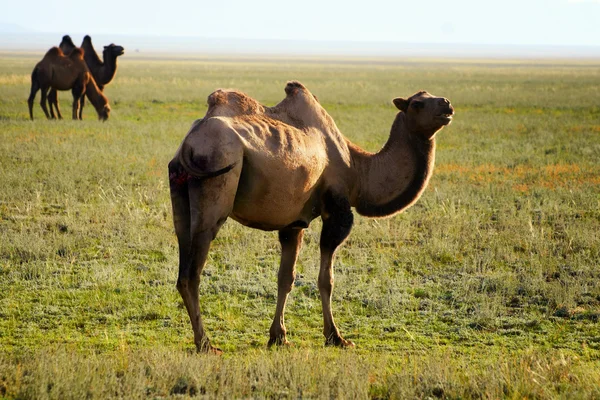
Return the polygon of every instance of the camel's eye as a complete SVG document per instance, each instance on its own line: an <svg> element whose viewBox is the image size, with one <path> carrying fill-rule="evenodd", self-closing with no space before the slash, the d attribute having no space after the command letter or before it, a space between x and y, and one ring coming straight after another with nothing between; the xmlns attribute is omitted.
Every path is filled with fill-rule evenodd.
<svg viewBox="0 0 600 400"><path fill-rule="evenodd" d="M414 100L411 103L411 107L414 109L420 109L424 108L425 105L424 104L422 101Z"/></svg>

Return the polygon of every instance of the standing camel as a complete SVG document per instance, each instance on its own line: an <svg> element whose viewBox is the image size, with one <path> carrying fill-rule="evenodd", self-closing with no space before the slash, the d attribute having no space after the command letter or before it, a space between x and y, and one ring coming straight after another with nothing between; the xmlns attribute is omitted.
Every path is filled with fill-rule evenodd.
<svg viewBox="0 0 600 400"><path fill-rule="evenodd" d="M54 47L49 50L41 61L35 67L31 76L32 85L28 102L30 117L33 121L33 104L37 91L41 89L41 106L47 118L51 118L46 105L47 93L50 88L57 90L71 90L73 97L73 119L78 119L78 110L81 98L87 94L95 108L101 121L109 119L110 108L108 100L102 93L97 86L83 59L83 50L76 48L66 57L58 47Z"/></svg>
<svg viewBox="0 0 600 400"><path fill-rule="evenodd" d="M84 52L84 59L100 91L103 91L104 87L112 81L116 73L117 67L117 57L124 55L124 48L112 43L108 46L104 46L103 55L104 61L100 60L92 44L91 37L87 34L82 41L81 48ZM50 112L53 119L54 114L53 105L56 111L58 118L62 118L59 106L57 93L55 90L51 90L48 96L50 104ZM75 47L71 38L69 35L64 35L59 46L64 54L68 55ZM85 103L85 96L80 99L79 115L79 119L82 119L82 114Z"/></svg>
<svg viewBox="0 0 600 400"><path fill-rule="evenodd" d="M230 217L245 226L265 230L278 230L282 251L278 277L278 293L276 311L270 330L269 346L287 344L284 311L287 297L295 280L295 266L304 231L313 219L320 216L323 222L320 243L321 258L318 284L323 310L325 344L348 348L355 345L341 336L332 316L333 263L336 250L348 236L353 224L352 206L359 214L371 217L385 217L401 212L416 202L426 188L434 167L435 134L451 122L454 110L449 101L422 91L408 98L394 98L393 103L400 110L393 123L388 141L378 153L369 153L354 145L341 134L333 120L308 90L298 82L289 82L286 87L286 99L271 109L236 91L217 91L209 96L207 116L193 124L169 165L169 174L174 223L179 245L179 271L177 286L190 318L197 350L218 353L222 352L210 344L200 315L198 299L199 279L206 261L211 242L226 219Z"/></svg>

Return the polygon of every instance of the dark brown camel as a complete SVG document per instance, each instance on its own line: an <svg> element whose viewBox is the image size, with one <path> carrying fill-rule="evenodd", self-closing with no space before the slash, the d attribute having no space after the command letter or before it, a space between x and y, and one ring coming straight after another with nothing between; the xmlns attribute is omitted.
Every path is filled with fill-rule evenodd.
<svg viewBox="0 0 600 400"><path fill-rule="evenodd" d="M86 93L96 110L100 120L108 119L110 111L108 100L98 88L83 58L83 51L76 47L69 56L65 56L59 47L54 47L49 50L41 61L35 67L31 76L32 85L28 102L30 117L33 121L33 104L37 91L41 89L41 106L47 118L51 118L46 105L47 93L50 88L57 90L71 90L73 97L73 119L77 119L80 100Z"/></svg>
<svg viewBox="0 0 600 400"><path fill-rule="evenodd" d="M270 330L269 346L287 344L284 311L287 297L295 280L295 265L304 232L312 220L320 216L323 222L320 241L321 259L318 283L322 304L326 345L346 347L355 345L342 337L334 322L331 305L333 285L333 261L336 250L348 236L353 224L352 206L361 215L376 217L389 216L404 210L416 202L424 191L433 172L436 133L451 122L454 110L447 99L433 96L426 92L419 92L408 98L395 98L392 103L400 110L393 123L388 141L377 154L369 153L348 141L339 131L334 121L307 89L298 82L290 82L286 87L286 98L274 108L266 107L238 91L217 91L209 96L207 115L194 123L168 166L174 223L179 245L179 271L177 286L191 321L197 351L221 352L209 343L200 314L198 299L199 280L206 261L210 245L223 223L229 217L248 227L278 231L282 250L278 279L278 292L276 312Z"/></svg>
<svg viewBox="0 0 600 400"><path fill-rule="evenodd" d="M91 37L87 34L83 39L81 47L84 52L84 59L100 91L103 91L104 87L112 81L116 73L117 67L117 57L124 55L124 47L112 44L104 46L103 55L104 61L100 60L92 44ZM48 96L50 104L50 112L53 119L55 117L53 107L56 109L56 114L58 118L62 118L60 110L56 91L51 90ZM69 35L64 35L59 46L64 54L68 55L75 47L71 38ZM80 99L79 115L79 119L82 119L82 114L85 103L85 96Z"/></svg>

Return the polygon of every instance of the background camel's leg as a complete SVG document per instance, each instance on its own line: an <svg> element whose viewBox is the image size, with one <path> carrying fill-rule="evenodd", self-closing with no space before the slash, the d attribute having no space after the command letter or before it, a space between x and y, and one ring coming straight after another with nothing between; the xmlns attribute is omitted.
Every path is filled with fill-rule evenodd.
<svg viewBox="0 0 600 400"><path fill-rule="evenodd" d="M30 95L28 99L28 103L30 119L33 120L33 107L36 93L40 88L39 84L38 84L37 80L32 79L32 83L30 93Z"/></svg>
<svg viewBox="0 0 600 400"><path fill-rule="evenodd" d="M301 247L303 234L303 229L293 228L288 228L279 231L279 238L282 248L282 252L278 277L278 294L276 310L274 319L270 329L270 338L268 344L270 346L274 344L280 345L289 343L286 338L286 329L284 323L284 313L286 301L289 293L292 289L296 274L295 267L298 254Z"/></svg>
<svg viewBox="0 0 600 400"><path fill-rule="evenodd" d="M84 87L81 83L77 83L73 86L72 91L73 98L72 115L72 119L77 121L78 117L78 112L80 100L83 95L84 97Z"/></svg>
<svg viewBox="0 0 600 400"><path fill-rule="evenodd" d="M48 100L50 104L50 113L53 119L55 116L53 108L55 108L58 119L62 119L62 115L60 111L58 97L58 91L54 89L51 89L48 95Z"/></svg>
<svg viewBox="0 0 600 400"><path fill-rule="evenodd" d="M51 88L48 94L49 111L52 119L55 119L56 117L54 111L54 105L56 101L56 97L57 98L55 89Z"/></svg>
<svg viewBox="0 0 600 400"><path fill-rule="evenodd" d="M80 99L79 115L79 119L82 120L82 116L83 108L85 104L85 96L82 96Z"/></svg>
<svg viewBox="0 0 600 400"><path fill-rule="evenodd" d="M205 331L199 308L199 296L198 292L200 277L206 261L211 242L232 210L241 169L241 165L225 174L213 178L203 179L179 179L185 174L176 163L171 163L169 167L171 186L171 194L175 227L179 243L180 259L177 287L188 313L194 334L194 341L198 351L220 353L220 350L211 346Z"/></svg>
<svg viewBox="0 0 600 400"><path fill-rule="evenodd" d="M333 318L331 307L331 298L334 280L333 275L333 262L336 249L348 236L353 224L353 216L349 202L345 197L339 196L327 191L323 200L324 213L322 214L323 224L320 241L321 260L318 283L322 303L324 323L324 334L326 338L326 345L332 345L344 347L355 345L351 342L346 340L341 336Z"/></svg>
<svg viewBox="0 0 600 400"><path fill-rule="evenodd" d="M50 119L50 116L47 107L47 88L42 88L41 91L41 98L40 103L43 110L47 118Z"/></svg>

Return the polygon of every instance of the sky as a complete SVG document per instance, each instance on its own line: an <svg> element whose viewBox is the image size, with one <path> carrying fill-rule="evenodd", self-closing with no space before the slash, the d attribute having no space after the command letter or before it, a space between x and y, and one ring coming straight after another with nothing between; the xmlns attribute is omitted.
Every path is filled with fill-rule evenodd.
<svg viewBox="0 0 600 400"><path fill-rule="evenodd" d="M40 32L55 32L61 34L113 34L167 36L189 36L211 38L272 39L322 41L402 42L407 43L521 45L600 46L600 0L506 0L502 1L472 0L432 0L386 1L376 0L346 1L308 0L295 1L235 0L182 0L154 1L100 0L101 4L90 0L30 0L24 1L0 0L0 29L7 30L23 28Z"/></svg>

